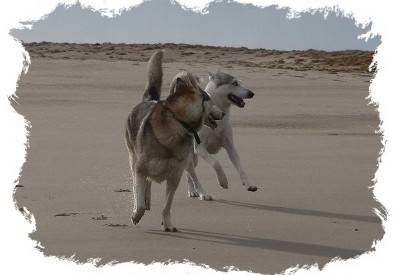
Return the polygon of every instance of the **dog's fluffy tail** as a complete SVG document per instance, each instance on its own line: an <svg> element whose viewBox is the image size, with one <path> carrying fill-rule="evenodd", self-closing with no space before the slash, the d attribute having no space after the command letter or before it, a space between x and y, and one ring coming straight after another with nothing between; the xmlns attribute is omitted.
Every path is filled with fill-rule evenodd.
<svg viewBox="0 0 397 275"><path fill-rule="evenodd" d="M155 100L157 101L160 100L161 91L162 83L162 69L163 51L161 50L159 51L158 51L153 54L148 62L147 73L148 77L144 92L143 98L142 101L146 101Z"/></svg>

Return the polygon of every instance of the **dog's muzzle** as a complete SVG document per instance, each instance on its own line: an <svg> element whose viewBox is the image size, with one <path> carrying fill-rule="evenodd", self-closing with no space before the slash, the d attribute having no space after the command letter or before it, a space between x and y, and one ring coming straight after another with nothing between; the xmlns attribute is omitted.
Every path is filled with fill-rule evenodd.
<svg viewBox="0 0 397 275"><path fill-rule="evenodd" d="M216 128L218 125L216 121L219 120L223 119L223 118L225 115L226 114L217 107L215 106L214 105L206 120L206 125L211 128Z"/></svg>
<svg viewBox="0 0 397 275"><path fill-rule="evenodd" d="M248 90L247 91L247 96L243 98L231 93L229 94L228 95L228 99L237 106L241 108L243 108L245 106L245 102L244 99L249 99L254 97L254 93L252 91Z"/></svg>

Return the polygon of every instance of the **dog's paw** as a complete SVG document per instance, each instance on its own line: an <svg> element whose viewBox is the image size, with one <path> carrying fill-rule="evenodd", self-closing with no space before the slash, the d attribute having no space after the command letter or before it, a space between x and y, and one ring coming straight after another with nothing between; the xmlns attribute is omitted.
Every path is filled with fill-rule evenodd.
<svg viewBox="0 0 397 275"><path fill-rule="evenodd" d="M138 223L144 214L144 211L136 211L138 212L133 212L133 214L131 216L131 220L134 225L138 224Z"/></svg>
<svg viewBox="0 0 397 275"><path fill-rule="evenodd" d="M202 200L207 201L211 201L213 200L212 196L209 195L204 193L200 193L199 195L199 199Z"/></svg>
<svg viewBox="0 0 397 275"><path fill-rule="evenodd" d="M178 232L177 228L173 227L166 227L162 229L165 231L163 232Z"/></svg>
<svg viewBox="0 0 397 275"><path fill-rule="evenodd" d="M199 197L199 195L197 191L188 191L188 197Z"/></svg>
<svg viewBox="0 0 397 275"><path fill-rule="evenodd" d="M219 179L219 185L224 189L228 189L228 182L226 178L222 179Z"/></svg>
<svg viewBox="0 0 397 275"><path fill-rule="evenodd" d="M248 191L254 192L258 190L259 189L255 186L248 186L247 188L247 192Z"/></svg>
<svg viewBox="0 0 397 275"><path fill-rule="evenodd" d="M161 224L163 228L163 231L166 232L178 232L177 228L171 225L165 226L163 221Z"/></svg>
<svg viewBox="0 0 397 275"><path fill-rule="evenodd" d="M223 170L221 168L220 171L216 171L217 173L217 177L219 185L224 189L228 189L228 181L226 176Z"/></svg>

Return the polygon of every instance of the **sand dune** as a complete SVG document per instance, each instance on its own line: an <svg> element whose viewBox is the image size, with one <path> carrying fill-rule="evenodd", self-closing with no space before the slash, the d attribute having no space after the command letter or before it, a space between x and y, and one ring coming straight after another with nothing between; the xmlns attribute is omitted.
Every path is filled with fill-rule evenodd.
<svg viewBox="0 0 397 275"><path fill-rule="evenodd" d="M328 71L333 73L340 72L368 72L368 68L372 61L373 52L366 51L352 50L329 52L316 50L298 51L281 51L275 50L223 47L215 47L198 45L176 44L112 44L110 43L96 44L52 43L46 42L39 43L27 43L24 45L33 57L64 59L91 60L91 59L110 60L147 61L152 51L158 49L162 49L169 50L165 60L169 62L177 62L182 59L186 62L207 62L228 68L238 65L244 67L293 70L300 71L314 70L319 71Z"/></svg>

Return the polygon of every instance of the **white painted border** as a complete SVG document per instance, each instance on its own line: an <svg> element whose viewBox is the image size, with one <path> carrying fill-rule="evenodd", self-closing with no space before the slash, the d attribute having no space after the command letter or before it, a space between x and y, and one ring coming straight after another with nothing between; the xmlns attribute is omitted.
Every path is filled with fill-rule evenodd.
<svg viewBox="0 0 397 275"><path fill-rule="evenodd" d="M9 103L9 99L15 92L20 75L26 67L29 58L20 43L8 35L9 29L20 26L18 21L36 20L49 13L60 3L72 4L76 1L69 0L60 2L47 0L37 1L15 0L2 2L0 25L0 66L1 70L0 109L0 159L1 163L0 178L0 208L2 220L0 228L1 248L1 266L2 274L117 274L186 274L214 274L219 272L187 263L183 264L167 264L158 263L147 266L140 264L127 263L97 268L90 263L77 265L73 261L51 257L45 257L34 247L38 244L31 240L27 235L35 229L33 219L30 225L15 207L12 197L12 193L25 158L26 126L24 118L15 112ZM392 27L395 23L393 10L386 0L370 1L353 1L331 0L327 1L289 0L254 0L250 1L236 0L241 3L250 3L260 6L277 4L283 7L290 7L298 12L310 9L338 6L347 14L353 15L358 24L372 22L372 33L379 33L382 37L382 43L378 48L376 59L379 71L370 86L371 99L379 104L380 118L382 122L383 140L385 147L376 176L376 184L374 190L376 197L388 210L388 219L383 223L386 233L383 239L377 244L375 253L365 254L353 260L331 262L320 273L314 266L310 269L289 270L301 274L369 274L390 273L393 269L392 244L396 243L395 232L397 232L395 215L396 209L393 188L396 183L396 125L392 118L396 117L396 89L392 82L394 69L396 43L393 38L395 31ZM143 1L113 0L80 0L84 7L88 5L95 9L103 9L107 15L118 12L121 8L139 4ZM187 8L191 8L198 12L205 12L205 7L210 1L201 0L197 1L179 0L178 2ZM248 272L229 271L229 274L243 274Z"/></svg>

